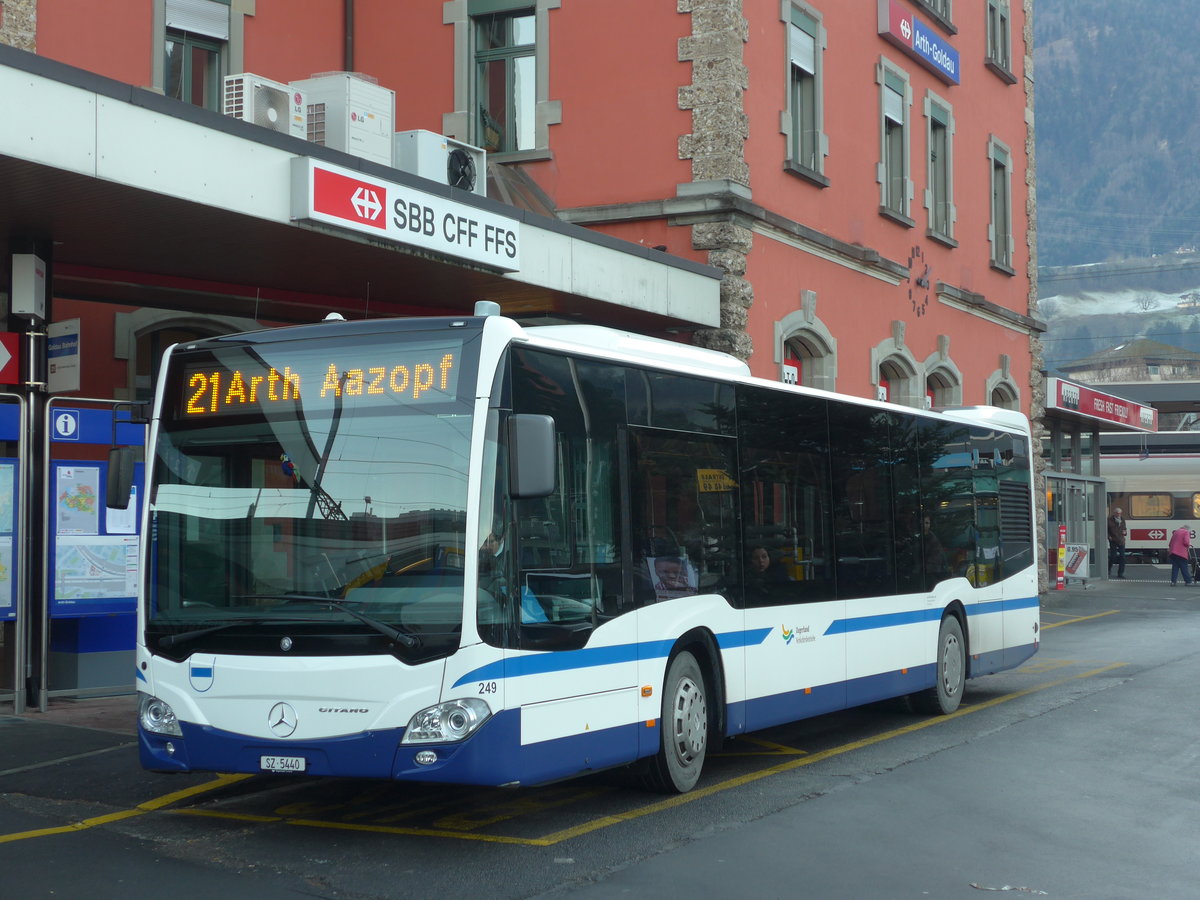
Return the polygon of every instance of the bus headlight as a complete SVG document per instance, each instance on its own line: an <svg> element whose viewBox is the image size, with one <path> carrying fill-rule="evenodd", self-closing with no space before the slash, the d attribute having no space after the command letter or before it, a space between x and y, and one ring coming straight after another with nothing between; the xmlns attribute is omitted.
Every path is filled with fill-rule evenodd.
<svg viewBox="0 0 1200 900"><path fill-rule="evenodd" d="M152 733L182 737L182 732L175 714L169 704L157 698L144 693L139 695L139 723L144 730Z"/></svg>
<svg viewBox="0 0 1200 900"><path fill-rule="evenodd" d="M402 740L401 744L457 742L469 737L490 717L491 711L486 702L475 698L464 698L439 704L422 710L415 714L409 722Z"/></svg>

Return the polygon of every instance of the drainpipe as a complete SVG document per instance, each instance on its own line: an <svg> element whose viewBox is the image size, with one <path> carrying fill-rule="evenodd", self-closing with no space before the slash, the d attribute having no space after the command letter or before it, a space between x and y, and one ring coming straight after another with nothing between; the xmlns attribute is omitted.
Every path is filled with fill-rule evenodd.
<svg viewBox="0 0 1200 900"><path fill-rule="evenodd" d="M347 72L354 72L354 0L344 0L344 55L343 70Z"/></svg>

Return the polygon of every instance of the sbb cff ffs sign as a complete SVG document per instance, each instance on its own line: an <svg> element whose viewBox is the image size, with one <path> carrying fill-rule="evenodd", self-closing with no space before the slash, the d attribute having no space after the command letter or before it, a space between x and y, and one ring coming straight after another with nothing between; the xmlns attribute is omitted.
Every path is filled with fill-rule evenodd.
<svg viewBox="0 0 1200 900"><path fill-rule="evenodd" d="M398 184L364 177L357 173L308 158L297 158L293 163L292 218L332 224L428 250L490 266L503 271L517 271L520 267L520 224L514 219Z"/></svg>

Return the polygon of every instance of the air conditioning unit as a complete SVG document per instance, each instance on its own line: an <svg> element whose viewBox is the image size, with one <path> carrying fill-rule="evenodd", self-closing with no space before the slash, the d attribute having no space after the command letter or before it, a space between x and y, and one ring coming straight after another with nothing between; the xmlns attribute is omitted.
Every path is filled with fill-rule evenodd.
<svg viewBox="0 0 1200 900"><path fill-rule="evenodd" d="M486 151L482 149L427 130L413 130L395 133L393 145L393 167L440 183L486 196Z"/></svg>
<svg viewBox="0 0 1200 900"><path fill-rule="evenodd" d="M226 76L223 82L223 111L225 115L268 128L273 131L307 139L307 109L303 92L295 90L288 85L272 81L253 74L244 73Z"/></svg>
<svg viewBox="0 0 1200 900"><path fill-rule="evenodd" d="M388 166L392 166L392 137L394 130L395 92L380 86L371 78L360 73L334 72L316 75L311 78L291 83L291 88L306 94L308 107L308 140Z"/></svg>

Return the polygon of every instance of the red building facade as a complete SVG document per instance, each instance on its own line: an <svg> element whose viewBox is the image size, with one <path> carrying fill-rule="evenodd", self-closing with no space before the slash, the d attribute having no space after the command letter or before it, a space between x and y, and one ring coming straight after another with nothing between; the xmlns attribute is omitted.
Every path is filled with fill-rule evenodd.
<svg viewBox="0 0 1200 900"><path fill-rule="evenodd" d="M100 408L147 397L164 346L191 337L319 319L331 310L350 317L469 312L476 299L492 299L514 317L604 324L725 350L747 360L756 375L918 407L989 403L1043 415L1035 276L1030 0L431 0L403 3L356 0L0 0L0 227L7 233L5 286L12 287L17 257L45 262L45 315L21 316L14 295L6 330L22 333L22 377L6 397L21 401L28 442L0 433L19 490L35 498L66 451L46 432L47 408L95 397ZM304 158L436 196L463 213L507 217L522 245L518 271L497 270L438 251L370 238L295 213L291 163ZM41 672L28 691L75 690L127 680L121 640L55 611L42 586L53 585L54 527L34 501L14 532L14 558L30 560L6 609L0 584L0 685L24 700L19 647L41 648ZM222 116L223 79L245 72L291 89L323 73L395 98L385 113L347 101L348 120L320 119L326 146L313 145L315 114L309 101L305 139L274 118L264 128ZM446 165L415 169L393 152L392 133L416 130L487 153L476 189L446 178ZM81 387L49 401L42 326L74 321ZM330 142L337 127L371 137L372 151ZM70 458L90 465L92 450L72 450ZM114 682L100 658L112 651ZM66 668L54 674L55 646Z"/></svg>
<svg viewBox="0 0 1200 900"><path fill-rule="evenodd" d="M213 74L249 71L286 84L334 69L364 72L396 93L395 130L428 129L487 149L492 166L521 174L557 218L720 268L725 273L719 327L674 330L748 358L756 374L911 404L999 403L1037 416L1031 240L1032 131L1028 4L997 0L866 0L859 2L696 0L649 4L636 0L458 0L412 4L206 0L229 11L226 37L189 33L176 0L124 0L93 9L63 0L36 3L36 52L136 85L172 91L166 41L180 39L197 62L211 48ZM190 100L204 101L197 71L190 71Z"/></svg>

